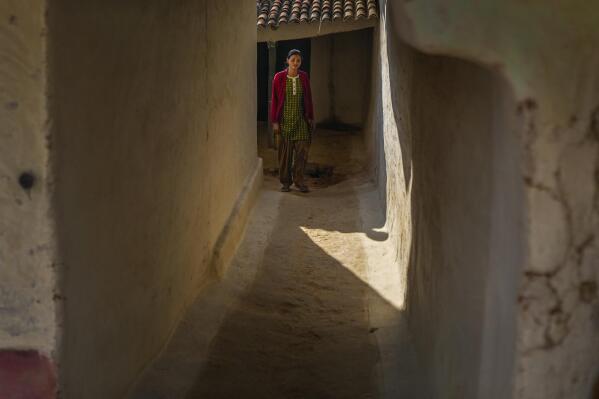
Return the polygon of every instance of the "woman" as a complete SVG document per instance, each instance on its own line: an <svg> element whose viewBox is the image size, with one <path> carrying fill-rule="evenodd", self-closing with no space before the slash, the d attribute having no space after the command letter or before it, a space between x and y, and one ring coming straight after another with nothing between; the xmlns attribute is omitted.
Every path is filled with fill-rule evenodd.
<svg viewBox="0 0 599 399"><path fill-rule="evenodd" d="M292 182L302 193L307 193L309 189L304 182L304 171L307 160L314 124L313 107L310 83L307 74L299 69L302 61L302 56L300 50L294 49L288 52L287 61L288 68L276 74L273 79L272 92L271 119L275 136L275 141L279 142L278 148L280 181L282 185L281 191L289 193Z"/></svg>

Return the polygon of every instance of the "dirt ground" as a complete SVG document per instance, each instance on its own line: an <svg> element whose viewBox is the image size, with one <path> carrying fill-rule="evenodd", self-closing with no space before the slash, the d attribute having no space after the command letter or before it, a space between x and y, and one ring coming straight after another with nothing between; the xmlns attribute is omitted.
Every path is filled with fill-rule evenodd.
<svg viewBox="0 0 599 399"><path fill-rule="evenodd" d="M308 162L306 173L307 184L313 189L325 188L331 185L337 184L353 176L365 174L365 158L363 141L360 131L339 131L318 128L314 135L309 153ZM263 160L265 176L278 177L277 150L268 147L268 133L266 125L258 124L258 149L259 155Z"/></svg>
<svg viewBox="0 0 599 399"><path fill-rule="evenodd" d="M357 200L348 188L333 195L324 191L314 192L309 196L291 194L282 198L279 207L279 217L272 232L272 239L266 249L263 262L252 286L225 320L212 346L208 361L187 398L376 398L376 385L374 381L374 369L378 356L377 348L371 336L366 298L369 287L363 281L366 271L364 258L358 236L346 234L359 230L359 215L355 214ZM277 183L269 182L269 189Z"/></svg>
<svg viewBox="0 0 599 399"><path fill-rule="evenodd" d="M403 288L386 235L376 187L364 175L360 150L361 138L354 133L329 132L317 138L313 146L312 162L332 166L338 175L321 185L316 177L311 180L312 192L306 195L298 192L280 193L277 177L267 175L269 168L276 167L274 151L260 147L267 173L258 203L252 214L244 238L224 280L217 281L205 288L184 319L165 351L146 373L131 396L136 399L264 398L299 399L356 398L391 398L401 394L406 398L424 398L422 392L415 396L414 391L422 386L415 371L416 364L404 326L401 311Z"/></svg>

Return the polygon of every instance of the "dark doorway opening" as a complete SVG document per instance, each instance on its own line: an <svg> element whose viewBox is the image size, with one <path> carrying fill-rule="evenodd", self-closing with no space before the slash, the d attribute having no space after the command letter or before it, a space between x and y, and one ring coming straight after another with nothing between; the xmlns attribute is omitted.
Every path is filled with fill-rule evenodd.
<svg viewBox="0 0 599 399"><path fill-rule="evenodd" d="M269 75L268 66L269 62L268 53L268 48L267 43L263 42L257 44L257 106L257 120L267 122L268 120L268 85Z"/></svg>

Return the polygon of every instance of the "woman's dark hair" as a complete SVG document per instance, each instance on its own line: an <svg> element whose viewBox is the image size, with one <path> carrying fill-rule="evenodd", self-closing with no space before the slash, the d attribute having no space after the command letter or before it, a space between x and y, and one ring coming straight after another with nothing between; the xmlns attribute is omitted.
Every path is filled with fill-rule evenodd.
<svg viewBox="0 0 599 399"><path fill-rule="evenodd" d="M293 55L297 55L301 57L300 58L302 57L301 51L297 49L291 49L288 54L286 59L289 60Z"/></svg>

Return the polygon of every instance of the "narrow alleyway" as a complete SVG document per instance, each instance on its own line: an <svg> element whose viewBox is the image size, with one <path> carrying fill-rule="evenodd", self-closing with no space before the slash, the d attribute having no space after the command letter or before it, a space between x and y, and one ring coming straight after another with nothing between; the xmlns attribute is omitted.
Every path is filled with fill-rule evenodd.
<svg viewBox="0 0 599 399"><path fill-rule="evenodd" d="M312 196L288 195L281 198L278 217L254 284L227 317L212 346L208 362L188 398L349 398L375 398L376 387L373 370L379 355L369 327L367 298L369 287L364 281L367 272L364 255L358 234L360 221L357 212L357 197L347 188L333 194L325 191L314 192Z"/></svg>
<svg viewBox="0 0 599 399"><path fill-rule="evenodd" d="M387 244L375 186L362 175L357 174L329 187L318 188L316 180L311 194L279 193L277 178L267 175L259 201L248 226L244 240L225 280L206 288L187 316L166 350L138 386L133 397L147 399L170 398L379 398L412 391L419 385L415 362L402 323L401 307L402 289L391 251ZM341 153L351 154L352 137L332 133L317 140L314 159L321 157L340 161ZM349 156L340 170L356 169L356 162L350 167ZM267 168L270 155L263 153ZM331 145L342 140L344 145Z"/></svg>
<svg viewBox="0 0 599 399"><path fill-rule="evenodd" d="M202 398L599 399L599 56L599 2L457 1L332 0L200 0L196 1L10 0L0 2L0 399L195 399ZM273 79L293 47L302 50L302 70L310 76L315 128L306 173L311 193L281 193L277 178L276 151L265 146Z"/></svg>

